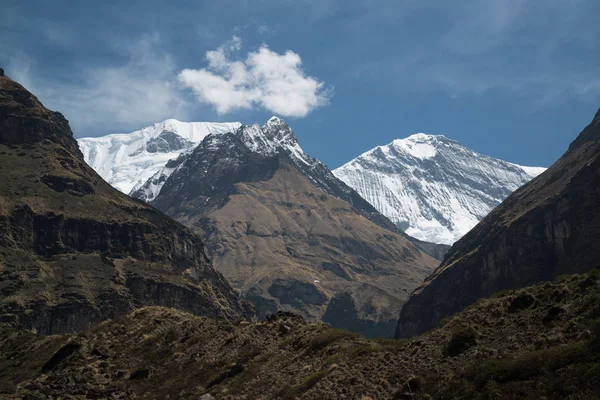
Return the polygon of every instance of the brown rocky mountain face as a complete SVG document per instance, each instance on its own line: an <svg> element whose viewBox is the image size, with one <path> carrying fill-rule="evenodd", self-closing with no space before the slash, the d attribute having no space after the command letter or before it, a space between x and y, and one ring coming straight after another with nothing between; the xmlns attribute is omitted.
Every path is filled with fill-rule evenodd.
<svg viewBox="0 0 600 400"><path fill-rule="evenodd" d="M413 293L401 313L397 333L397 337L409 337L433 328L443 318L463 309L477 300L501 290L523 287L534 283L553 279L560 275L587 271L600 265L600 110L590 124L585 128L563 156L545 172L512 194L449 250L442 263L420 288Z"/></svg>
<svg viewBox="0 0 600 400"><path fill-rule="evenodd" d="M409 340L370 339L317 322L306 322L292 315L280 314L263 322L230 324L160 307L148 307L96 326L90 330L76 335L42 336L0 328L0 398L7 399L170 399L408 399L598 399L600 394L600 270L583 276L572 275L553 283L548 282L478 302L468 309L449 318L437 329Z"/></svg>
<svg viewBox="0 0 600 400"><path fill-rule="evenodd" d="M4 76L0 76L0 321L20 329L32 329L45 334L77 331L89 328L92 324L129 312L138 306L161 305L215 318L238 319L252 314L251 306L241 300L222 275L212 268L205 254L201 240L186 228L148 205L123 195L108 185L85 163L66 120L60 113L49 111L30 93L19 84Z"/></svg>
<svg viewBox="0 0 600 400"><path fill-rule="evenodd" d="M177 220L201 234L216 268L255 305L260 318L281 309L297 312L309 319L318 319L371 336L393 337L398 312L411 291L421 283L438 263L406 239L375 224L349 203L323 191L299 169L294 161L284 152L258 153L247 148L242 132L208 136L195 150L180 168L171 175L152 204Z"/></svg>

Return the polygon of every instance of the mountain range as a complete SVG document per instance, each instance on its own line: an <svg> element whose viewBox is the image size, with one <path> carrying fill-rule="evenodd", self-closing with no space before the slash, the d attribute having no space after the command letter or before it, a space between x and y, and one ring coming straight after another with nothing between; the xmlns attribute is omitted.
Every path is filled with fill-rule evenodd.
<svg viewBox="0 0 600 400"><path fill-rule="evenodd" d="M415 243L426 242L421 248L440 259L447 247L456 241L513 191L546 169L541 167L525 167L477 153L441 135L416 134L372 149L331 172L322 162L307 155L302 149L293 133L288 137L285 130L280 133L280 137L270 139L261 137L257 124L245 128L252 150L265 153L273 150L272 140L289 155L296 165L317 187L329 194L347 201L375 223L389 230L394 230L390 221L396 226L397 231ZM236 122L226 123L181 122L171 119L128 134L114 134L96 138L78 138L85 160L109 183L123 192L146 201L152 201L158 194L167 178L179 164L177 158L190 153L208 133L219 134L237 131L242 125ZM274 116L265 124L276 126L284 121ZM428 243L442 244L433 250Z"/></svg>
<svg viewBox="0 0 600 400"><path fill-rule="evenodd" d="M355 165L367 166L365 155L332 173L325 164L305 154L289 124L277 117L272 117L263 125L188 123L168 120L132 133L79 139L85 159L107 180L131 195L155 206L202 236L214 266L256 307L259 317L281 310L291 310L311 319L319 319L372 336L392 336L401 306L412 292L437 265L429 256L441 259L448 247L422 241L403 232L407 226L392 222L339 177L345 178L351 185L367 171L347 172ZM522 167L480 155L442 137L415 135L406 140L404 152L400 140L390 149L376 151L396 158L381 160L378 165L391 171L412 170L411 192L397 195L429 201L411 209L409 203L397 200L395 204L422 226L421 237L430 233L419 210L431 212L436 200L439 206L428 225L435 223L444 212L452 219L467 212L463 209L442 209L450 194L481 214L530 177ZM478 171L460 172L473 164L479 165ZM401 182L407 177L396 174L387 178ZM431 165L438 165L437 175L429 173ZM374 181L370 193L382 190ZM478 222L474 214L464 224ZM404 165L412 154L413 166ZM417 139L435 144L413 143ZM413 146L420 150L408 151Z"/></svg>
<svg viewBox="0 0 600 400"><path fill-rule="evenodd" d="M67 122L60 113L47 110L30 92L4 75L0 67L0 323L0 397L9 399L144 398L154 399L325 398L398 399L464 398L598 398L600 394L600 241L600 110L554 165L509 196L450 249L441 264L409 298L400 315L397 334L408 339L372 339L322 322L377 336L389 331L389 305L425 274L432 260L403 235L373 222L373 215L328 192L297 163L291 131L281 120L207 136L191 151L182 152L153 202L191 227L187 228L146 203L116 191L85 163ZM229 274L254 287L244 295L263 299L256 304L269 310L270 301L312 317L323 311L322 321L306 320L296 313L278 311L257 322L253 309L212 265L200 235L207 238L209 251L228 261ZM255 151L256 138L269 139L269 151ZM337 262L318 264L328 252ZM168 146L181 147L177 138L169 137ZM278 263L296 262L277 271ZM167 145L154 143L149 152Z"/></svg>
<svg viewBox="0 0 600 400"><path fill-rule="evenodd" d="M282 119L272 118L263 125L243 125L235 132L209 135L189 154L180 156L174 169L151 204L200 234L203 238L214 266L249 300L256 306L259 317L281 310L293 311L310 319L319 319L372 336L392 336L398 312L411 291L421 283L438 263L400 234L383 228L370 220L378 213L357 194L336 178L326 166L303 152L293 132ZM380 216L392 229L394 225Z"/></svg>

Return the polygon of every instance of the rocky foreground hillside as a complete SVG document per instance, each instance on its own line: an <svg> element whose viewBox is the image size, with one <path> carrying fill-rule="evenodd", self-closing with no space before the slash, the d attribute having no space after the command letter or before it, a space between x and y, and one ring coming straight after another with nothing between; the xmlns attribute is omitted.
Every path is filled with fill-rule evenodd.
<svg viewBox="0 0 600 400"><path fill-rule="evenodd" d="M145 203L130 198L114 189L99 177L84 161L67 121L60 113L47 110L35 97L19 84L0 73L0 321L20 329L32 329L40 333L51 334L84 330L101 321L121 315L141 306L161 305L215 318L235 320L251 316L254 310L242 300L221 274L214 270L206 256L201 239L186 228Z"/></svg>
<svg viewBox="0 0 600 400"><path fill-rule="evenodd" d="M347 331L334 329L322 323L307 323L295 316L282 314L263 322L229 324L165 308L153 307L141 309L120 318L99 324L87 332L75 335L43 336L3 329L0 334L0 397L36 399L125 398L163 399L379 399L535 399L592 399L600 397L600 270L590 274L568 276L553 283L548 282L525 289L510 291L476 303L466 310L447 319L435 330L409 340L370 340Z"/></svg>
<svg viewBox="0 0 600 400"><path fill-rule="evenodd" d="M516 191L494 210L449 250L442 263L420 288L413 293L401 313L397 335L407 337L424 332L435 327L440 320L499 290L523 287L565 274L585 272L600 265L600 109L590 124L583 130L564 155L546 171Z"/></svg>

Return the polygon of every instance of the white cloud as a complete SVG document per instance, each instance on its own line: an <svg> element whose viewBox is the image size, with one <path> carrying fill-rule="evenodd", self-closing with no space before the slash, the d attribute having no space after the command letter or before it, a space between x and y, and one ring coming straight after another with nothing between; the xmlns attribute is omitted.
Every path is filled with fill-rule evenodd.
<svg viewBox="0 0 600 400"><path fill-rule="evenodd" d="M299 55L290 50L282 54L272 51L265 44L256 51L248 53L245 60L233 58L241 51L241 39L235 35L232 39L217 49L206 53L208 67L200 69L184 69L178 76L181 83L192 90L201 102L212 105L220 115L239 109L249 109L260 107L279 115L293 117L304 117L314 109L328 104L333 91L325 87L324 83L313 77L306 76L302 68L302 62Z"/></svg>
<svg viewBox="0 0 600 400"><path fill-rule="evenodd" d="M71 82L57 79L43 80L30 72L36 68L27 57L13 58L10 64L10 71L15 71L11 76L32 91L48 108L62 112L69 121L76 136L83 136L110 133L98 129L124 129L135 128L167 118L186 118L189 107L181 98L176 79L176 70L172 59L166 53L158 51L160 36L153 34L122 46L122 52L128 60L124 64L117 66L92 67L83 69Z"/></svg>
<svg viewBox="0 0 600 400"><path fill-rule="evenodd" d="M268 24L262 23L257 23L257 29L258 33L262 34L266 34L270 35L275 33L276 32L267 25Z"/></svg>

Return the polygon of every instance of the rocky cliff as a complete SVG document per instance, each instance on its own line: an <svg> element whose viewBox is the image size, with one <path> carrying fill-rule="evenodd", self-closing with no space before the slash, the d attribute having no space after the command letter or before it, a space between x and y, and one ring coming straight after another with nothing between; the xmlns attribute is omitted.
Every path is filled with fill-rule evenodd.
<svg viewBox="0 0 600 400"><path fill-rule="evenodd" d="M450 249L442 263L420 288L414 292L402 311L396 336L407 337L432 329L441 319L463 309L480 298L489 296L500 290L523 287L534 283L553 279L559 275L586 271L600 265L600 110L591 122L570 146L567 152L546 171L511 195Z"/></svg>
<svg viewBox="0 0 600 400"><path fill-rule="evenodd" d="M251 307L241 300L222 275L214 270L206 256L201 240L186 228L144 203L121 194L105 182L85 163L66 120L60 113L49 111L27 90L7 77L0 77L0 320L15 327L50 334L83 330L100 321L117 316L144 305L162 305L216 318L237 319L252 315Z"/></svg>

